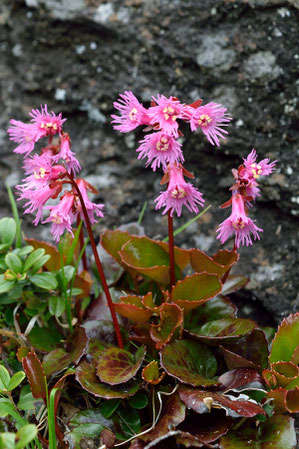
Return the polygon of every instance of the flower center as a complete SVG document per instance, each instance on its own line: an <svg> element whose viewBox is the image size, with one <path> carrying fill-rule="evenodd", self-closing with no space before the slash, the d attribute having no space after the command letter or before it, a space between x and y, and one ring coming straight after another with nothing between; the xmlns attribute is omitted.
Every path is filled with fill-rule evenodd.
<svg viewBox="0 0 299 449"><path fill-rule="evenodd" d="M203 114L199 117L198 122L198 124L201 126L207 126L210 122L211 124L212 118L207 114Z"/></svg>
<svg viewBox="0 0 299 449"><path fill-rule="evenodd" d="M165 120L169 120L171 118L172 121L176 121L177 117L177 115L175 115L175 109L170 106L163 108L163 113Z"/></svg>
<svg viewBox="0 0 299 449"><path fill-rule="evenodd" d="M242 229L244 228L246 223L243 221L241 217L238 218L238 219L233 222L233 227L236 229Z"/></svg>
<svg viewBox="0 0 299 449"><path fill-rule="evenodd" d="M42 179L44 178L46 173L46 169L42 167L41 167L38 169L40 170L34 171L34 175L35 179Z"/></svg>
<svg viewBox="0 0 299 449"><path fill-rule="evenodd" d="M42 122L40 126L42 128L44 128L50 130L52 129L56 131L57 129L57 125L56 123L48 122Z"/></svg>
<svg viewBox="0 0 299 449"><path fill-rule="evenodd" d="M252 169L253 176L255 179L259 177L259 176L262 172L262 167L259 165L255 163L251 164L250 166Z"/></svg>
<svg viewBox="0 0 299 449"><path fill-rule="evenodd" d="M165 152L163 151L168 151L169 148L168 139L167 137L163 137L157 142L156 147L156 149L159 151Z"/></svg>
<svg viewBox="0 0 299 449"><path fill-rule="evenodd" d="M52 221L57 224L61 224L62 222L62 220L60 216L56 214L53 214L51 217Z"/></svg>
<svg viewBox="0 0 299 449"><path fill-rule="evenodd" d="M184 198L187 194L185 190L182 188L178 186L176 186L176 188L172 190L171 195L171 197L176 199L180 199Z"/></svg>
<svg viewBox="0 0 299 449"><path fill-rule="evenodd" d="M135 107L130 111L129 116L130 120L132 121L136 121L137 119L138 110Z"/></svg>

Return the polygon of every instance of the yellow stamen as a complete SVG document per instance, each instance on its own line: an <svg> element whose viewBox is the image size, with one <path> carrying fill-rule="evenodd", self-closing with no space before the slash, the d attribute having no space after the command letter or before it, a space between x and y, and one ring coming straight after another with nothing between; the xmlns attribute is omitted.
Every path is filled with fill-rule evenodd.
<svg viewBox="0 0 299 449"><path fill-rule="evenodd" d="M38 170L40 171L34 171L34 177L37 179L43 179L45 176L46 172L45 168L42 167Z"/></svg>
<svg viewBox="0 0 299 449"><path fill-rule="evenodd" d="M135 108L134 108L130 111L129 116L129 117L131 121L136 120L136 116L138 112L139 111Z"/></svg>

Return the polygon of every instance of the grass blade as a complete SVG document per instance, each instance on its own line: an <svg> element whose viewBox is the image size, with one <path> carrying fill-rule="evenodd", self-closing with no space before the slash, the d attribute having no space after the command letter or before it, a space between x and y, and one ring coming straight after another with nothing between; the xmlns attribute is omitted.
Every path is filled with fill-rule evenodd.
<svg viewBox="0 0 299 449"><path fill-rule="evenodd" d="M145 202L140 213L137 223L139 225L141 224L145 211L148 203L146 200Z"/></svg>
<svg viewBox="0 0 299 449"><path fill-rule="evenodd" d="M207 212L211 207L211 205L210 205L206 207L206 208L193 218L183 225L176 230L174 231L173 235L175 236L182 232L184 230L190 225ZM163 239L163 242L167 242L168 240L168 236Z"/></svg>
<svg viewBox="0 0 299 449"><path fill-rule="evenodd" d="M75 250L76 249L80 234L81 229L82 227L83 221L81 220L79 225L77 229L72 243L67 256L66 265L70 265L72 261Z"/></svg>
<svg viewBox="0 0 299 449"><path fill-rule="evenodd" d="M16 237L16 248L21 248L22 244L21 225L21 219L20 221L17 205L12 190L8 184L6 184L6 186L13 215L13 217L16 223L17 228Z"/></svg>

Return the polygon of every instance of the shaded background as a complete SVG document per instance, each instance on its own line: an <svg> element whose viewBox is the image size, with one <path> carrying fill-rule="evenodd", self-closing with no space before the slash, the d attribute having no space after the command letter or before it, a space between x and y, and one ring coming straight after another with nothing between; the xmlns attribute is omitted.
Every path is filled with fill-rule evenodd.
<svg viewBox="0 0 299 449"><path fill-rule="evenodd" d="M297 247L299 206L298 151L298 78L299 50L298 45L299 1L257 0L224 1L204 0L14 0L0 0L0 40L1 114L0 118L1 184L0 206L2 215L10 213L4 182L13 186L22 179L21 157L12 153L14 145L7 140L6 129L10 118L28 121L28 111L45 103L57 113L61 111L67 119L64 129L71 134L73 147L83 167L83 175L101 191L93 200L105 203L106 217L98 226L98 231L137 220L145 199L149 202L142 222L149 237L164 237L167 229L165 217L154 211L154 201L160 190L161 173L155 174L136 158L136 148L143 135L141 129L124 136L111 128L110 115L119 92L131 89L147 107L152 94L176 95L182 102L189 103L201 97L205 102L214 101L225 105L234 119L229 128L229 135L219 149L212 147L199 131L190 135L186 128L184 151L187 168L195 173L195 183L212 209L176 239L176 243L199 248L211 254L221 247L215 239L215 229L230 213L217 207L231 196L228 189L232 182L231 169L238 166L254 146L261 158L268 157L279 160L276 172L262 181L262 196L251 210L251 215L264 230L261 240L251 248L242 248L239 272L250 275L251 280L243 294L249 314L256 313L252 303L262 302L266 308L260 310L266 322L273 317L279 322L283 316L298 309L298 251ZM26 234L51 239L48 228L43 226L33 229L30 217L24 217ZM185 211L182 218L175 222L176 227L192 217ZM224 247L232 248L232 239Z"/></svg>

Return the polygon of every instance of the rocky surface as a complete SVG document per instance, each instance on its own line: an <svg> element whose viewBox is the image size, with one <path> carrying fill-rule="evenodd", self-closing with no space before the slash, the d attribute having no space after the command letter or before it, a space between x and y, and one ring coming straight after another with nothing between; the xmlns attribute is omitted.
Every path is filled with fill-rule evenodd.
<svg viewBox="0 0 299 449"><path fill-rule="evenodd" d="M261 240L251 248L242 248L239 271L251 277L246 296L263 303L269 315L277 320L298 308L298 239L299 191L298 166L298 67L299 63L298 42L299 0L280 1L276 0L170 0L2 0L0 7L0 60L1 106L0 129L1 215L8 214L9 208L4 182L14 185L22 178L21 158L12 153L13 145L7 139L6 130L9 119L27 120L27 114L33 108L45 103L56 112L62 111L68 119L65 129L72 135L73 148L78 154L86 176L101 190L97 200L106 203L106 218L98 227L98 231L137 220L144 201L149 201L143 222L147 235L153 237L166 235L166 219L154 210L154 199L159 191L160 173L153 173L137 160L135 150L142 135L142 130L124 136L113 130L110 121L114 101L120 92L131 89L147 106L153 94L175 95L188 104L198 98L223 103L234 119L229 128L229 136L219 149L213 148L199 132L190 135L186 128L184 143L186 167L196 174L195 184L204 193L206 201L213 208L177 238L177 243L197 247L212 253L221 246L215 240L215 230L228 213L217 207L229 198L228 188L232 182L231 171L254 146L260 156L278 160L278 171L263 181L263 194L251 212L264 232ZM27 233L49 238L48 229L42 226L33 230L26 216L25 225ZM176 221L176 227L192 217L185 212L182 219Z"/></svg>

